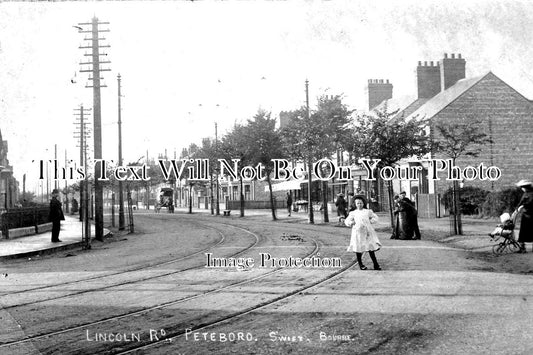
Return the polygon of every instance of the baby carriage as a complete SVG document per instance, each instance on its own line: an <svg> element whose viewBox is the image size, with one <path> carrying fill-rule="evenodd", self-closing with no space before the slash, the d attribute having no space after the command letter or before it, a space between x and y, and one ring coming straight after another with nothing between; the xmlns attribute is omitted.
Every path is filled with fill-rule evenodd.
<svg viewBox="0 0 533 355"><path fill-rule="evenodd" d="M489 235L493 241L499 241L498 244L493 245L492 250L494 254L502 254L507 251L514 253L521 250L520 244L516 241L514 233L515 222L517 213L516 212L511 215L509 213L505 213L500 216L501 224L497 225L493 232L489 233Z"/></svg>

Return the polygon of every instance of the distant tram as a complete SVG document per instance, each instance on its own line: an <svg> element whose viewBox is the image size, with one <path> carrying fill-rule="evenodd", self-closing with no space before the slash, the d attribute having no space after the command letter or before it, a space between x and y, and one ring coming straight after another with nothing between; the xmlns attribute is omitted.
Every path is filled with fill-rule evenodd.
<svg viewBox="0 0 533 355"><path fill-rule="evenodd" d="M174 192L172 188L161 188L159 198L159 202L161 207L167 207L170 214L174 212L174 203L173 205L174 197Z"/></svg>

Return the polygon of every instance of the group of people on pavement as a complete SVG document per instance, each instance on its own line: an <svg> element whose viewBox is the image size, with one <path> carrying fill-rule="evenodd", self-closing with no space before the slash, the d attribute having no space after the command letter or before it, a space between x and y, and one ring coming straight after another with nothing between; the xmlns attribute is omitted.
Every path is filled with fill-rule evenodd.
<svg viewBox="0 0 533 355"><path fill-rule="evenodd" d="M348 204L342 193L338 195L336 202L337 211L340 221L344 220L345 225L352 228L350 242L347 251L351 252L355 252L358 264L361 270L367 270L367 268L363 263L362 256L367 251L373 263L374 270L382 270L374 253L382 247L373 225L378 222L378 217L372 210L367 208L367 203L365 197L358 195L354 196L348 212ZM394 208L395 220L394 230L392 239L421 239L420 231L418 226L417 211L412 201L406 197L406 193L403 190L399 195L395 196Z"/></svg>
<svg viewBox="0 0 533 355"><path fill-rule="evenodd" d="M418 225L418 214L413 201L406 197L406 192L404 190L394 197L394 210L393 210L395 218L394 229L391 239L399 239L403 240L416 239L421 239L420 231Z"/></svg>
<svg viewBox="0 0 533 355"><path fill-rule="evenodd" d="M375 253L382 247L372 223L373 224L377 223L378 217L371 209L367 209L364 196L354 196L352 205L349 214L346 212L347 204L343 194L339 194L336 201L337 211L340 219L344 218L345 225L352 228L350 241L347 251L351 252L355 252L358 264L361 270L368 270L362 261L362 255L367 251L374 265L374 270L382 270L376 258ZM396 217L394 227L394 231L391 239L421 239L417 218L417 211L413 203L406 195L403 190L399 195L395 196L395 204L394 213ZM533 182L530 180L522 180L515 185L523 190L523 194L514 215L521 214L520 230L518 240L521 246L520 252L526 253L525 243L533 243Z"/></svg>

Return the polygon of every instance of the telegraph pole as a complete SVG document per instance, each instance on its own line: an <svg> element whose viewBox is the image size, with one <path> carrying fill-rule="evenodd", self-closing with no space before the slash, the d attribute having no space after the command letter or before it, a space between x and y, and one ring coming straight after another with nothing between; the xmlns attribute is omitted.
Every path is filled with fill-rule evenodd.
<svg viewBox="0 0 533 355"><path fill-rule="evenodd" d="M308 203L309 223L314 225L314 219L312 201L311 195L312 191L312 171L311 150L311 146L307 146L308 152ZM309 82L306 78L305 84L306 102L306 108L307 120L310 121L309 97Z"/></svg>
<svg viewBox="0 0 533 355"><path fill-rule="evenodd" d="M122 166L122 136L121 127L122 123L121 118L121 76L119 73L117 77L118 83L118 141L119 139L118 148L118 166ZM122 180L119 179L118 183L119 195L119 230L125 230L124 202Z"/></svg>
<svg viewBox="0 0 533 355"><path fill-rule="evenodd" d="M57 144L54 144L54 158L57 163ZM55 189L59 189L59 184L58 179L55 179L54 183L54 187Z"/></svg>
<svg viewBox="0 0 533 355"><path fill-rule="evenodd" d="M67 179L65 179L65 206L67 214L69 214L69 209L68 188ZM65 166L67 166L67 152L66 148L64 153L65 157Z"/></svg>
<svg viewBox="0 0 533 355"><path fill-rule="evenodd" d="M220 211L219 198L220 197L219 190L219 172L217 167L216 170L217 171L216 178L216 215L220 215ZM215 121L215 156L218 156L218 137L217 124Z"/></svg>
<svg viewBox="0 0 533 355"><path fill-rule="evenodd" d="M91 230L89 220L89 200L90 192L88 178L89 168L88 170L87 155L87 137L90 136L86 127L89 123L86 120L85 115L90 113L91 109L84 109L82 104L80 108L74 111L80 111L74 114L79 115L79 121L80 129L79 133L80 143L80 165L84 167L85 175L84 181L80 185L80 206L82 213L79 215L83 225L82 238L84 245L84 249L91 249Z"/></svg>
<svg viewBox="0 0 533 355"><path fill-rule="evenodd" d="M102 158L102 141L101 108L101 102L100 87L107 87L101 83L100 71L110 71L110 69L99 68L101 64L109 64L109 61L101 60L100 56L105 54L100 54L100 48L111 47L108 45L101 45L99 41L106 39L98 35L103 32L109 32L109 29L99 29L99 25L106 25L110 23L106 22L99 22L95 16L90 23L80 23L79 26L91 26L91 30L80 30L81 33L90 33L92 37L83 39L91 42L91 45L79 47L83 49L90 49L91 53L85 55L91 57L91 61L82 63L82 65L89 65L93 68L79 71L92 73L92 77L88 78L92 81L92 85L87 85L86 88L93 88L93 114L94 120L93 124L94 134L94 155L95 161ZM102 175L102 164L95 164L95 174L94 178L95 184L95 239L99 241L103 241L103 188L100 178Z"/></svg>

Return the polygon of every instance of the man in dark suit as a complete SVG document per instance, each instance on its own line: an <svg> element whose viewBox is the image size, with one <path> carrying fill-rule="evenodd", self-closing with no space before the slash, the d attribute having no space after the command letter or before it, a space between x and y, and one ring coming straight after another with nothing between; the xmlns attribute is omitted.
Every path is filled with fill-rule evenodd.
<svg viewBox="0 0 533 355"><path fill-rule="evenodd" d="M49 221L53 223L52 229L52 233L51 242L55 243L58 242L62 242L59 240L60 226L60 221L65 219L62 209L61 204L58 199L59 192L56 188L52 192L52 198L50 202Z"/></svg>

